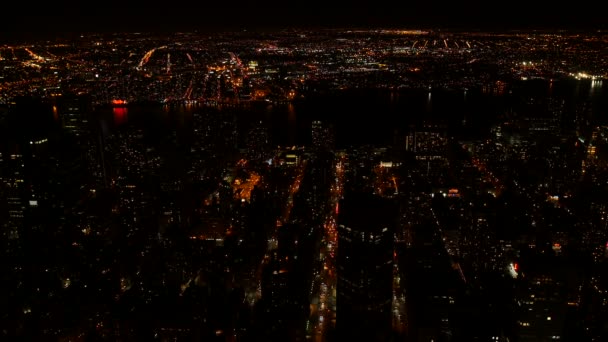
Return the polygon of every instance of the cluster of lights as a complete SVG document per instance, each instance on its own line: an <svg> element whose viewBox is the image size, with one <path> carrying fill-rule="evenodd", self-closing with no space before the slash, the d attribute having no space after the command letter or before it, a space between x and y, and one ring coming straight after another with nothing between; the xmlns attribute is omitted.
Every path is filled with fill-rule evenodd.
<svg viewBox="0 0 608 342"><path fill-rule="evenodd" d="M46 139L43 139L35 141L30 141L30 145L38 145L46 143L49 140L45 138Z"/></svg>
<svg viewBox="0 0 608 342"><path fill-rule="evenodd" d="M584 72L581 72L577 73L570 73L571 78L572 77L574 77L578 80L583 79L593 79L591 80L601 79L601 76L593 75L588 74Z"/></svg>

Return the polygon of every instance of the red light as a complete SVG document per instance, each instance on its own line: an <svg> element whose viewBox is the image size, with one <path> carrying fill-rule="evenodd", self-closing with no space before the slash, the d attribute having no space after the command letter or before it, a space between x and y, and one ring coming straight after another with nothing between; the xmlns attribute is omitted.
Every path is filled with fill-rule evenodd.
<svg viewBox="0 0 608 342"><path fill-rule="evenodd" d="M123 108L122 107L118 108L113 108L113 112L114 122L116 125L120 125L126 122L127 120L127 108Z"/></svg>
<svg viewBox="0 0 608 342"><path fill-rule="evenodd" d="M516 271L518 271L518 264L516 263L513 264L513 269Z"/></svg>

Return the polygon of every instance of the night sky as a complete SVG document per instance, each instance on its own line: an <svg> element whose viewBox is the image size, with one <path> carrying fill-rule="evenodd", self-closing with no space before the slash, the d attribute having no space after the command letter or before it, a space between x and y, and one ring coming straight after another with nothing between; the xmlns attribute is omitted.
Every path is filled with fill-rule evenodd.
<svg viewBox="0 0 608 342"><path fill-rule="evenodd" d="M606 29L608 25L599 1L586 0L561 2L535 1L488 1L472 0L450 1L425 0L421 1L331 1L223 0L215 2L207 0L151 0L147 1L137 0L82 1L68 0L46 1L34 0L10 5L4 16L0 27L4 37L23 35L52 35L59 32L106 31L159 31L225 29L246 29L288 27L374 27L500 29L539 28L577 28Z"/></svg>

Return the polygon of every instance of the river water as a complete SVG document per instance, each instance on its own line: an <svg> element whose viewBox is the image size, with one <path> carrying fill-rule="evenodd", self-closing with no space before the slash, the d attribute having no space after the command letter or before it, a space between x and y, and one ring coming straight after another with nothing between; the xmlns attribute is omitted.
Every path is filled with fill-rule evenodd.
<svg viewBox="0 0 608 342"><path fill-rule="evenodd" d="M337 148L363 144L384 145L392 143L396 133L406 132L412 124L424 121L440 121L446 124L450 134L460 138L470 139L483 136L498 117L506 113L521 110L521 104L530 98L539 99L550 97L565 100L564 115L572 115L584 106L589 107L594 120L599 124L606 124L608 116L608 82L585 80L562 80L552 82L537 80L513 83L501 90L443 90L411 89L399 90L355 89L329 95L312 95L303 100L287 104L258 103L241 107L207 107L200 105L134 106L101 110L101 123L106 133L130 127L142 128L153 137L166 135L173 131L187 135L192 126L192 114L205 112L235 115L241 138L245 139L247 130L255 123L261 122L267 127L271 141L274 145L287 146L309 144L311 137L311 122L317 119L333 125Z"/></svg>

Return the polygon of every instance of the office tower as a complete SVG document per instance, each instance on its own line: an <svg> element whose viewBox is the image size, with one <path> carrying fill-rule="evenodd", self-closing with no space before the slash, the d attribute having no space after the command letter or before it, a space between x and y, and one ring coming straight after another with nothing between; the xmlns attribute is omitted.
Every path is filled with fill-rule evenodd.
<svg viewBox="0 0 608 342"><path fill-rule="evenodd" d="M50 107L39 100L27 98L19 98L10 110L0 144L0 169L1 189L0 193L6 210L3 210L5 215L3 235L11 239L17 239L21 237L26 225L33 223L27 222L28 214L37 210L41 204L49 204L50 185L52 182L49 178L48 167L51 163L48 152L48 138L54 126Z"/></svg>
<svg viewBox="0 0 608 342"><path fill-rule="evenodd" d="M290 279L294 277L293 270L294 262L297 261L297 245L295 242L298 238L300 226L293 224L287 224L279 228L278 235L278 249L271 251L270 260L265 270L266 274L263 283L262 296L266 298L274 313L285 315L288 311L288 307L293 304L294 299L290 291L293 291L295 284L290 284Z"/></svg>
<svg viewBox="0 0 608 342"><path fill-rule="evenodd" d="M441 123L428 122L410 126L410 131L406 138L406 150L413 152L418 156L423 156L426 158L437 158L445 156L447 141L447 126Z"/></svg>
<svg viewBox="0 0 608 342"><path fill-rule="evenodd" d="M95 127L94 123L92 100L90 96L86 95L75 95L67 94L58 99L54 110L56 110L62 126L63 130L69 134L80 147L82 156L86 163L88 174L91 178L96 186L102 187L107 185L106 173L104 155L104 143L100 127Z"/></svg>
<svg viewBox="0 0 608 342"><path fill-rule="evenodd" d="M334 148L334 137L332 127L328 123L323 121L316 120L311 123L311 138L312 148L316 150L328 150Z"/></svg>
<svg viewBox="0 0 608 342"><path fill-rule="evenodd" d="M0 192L2 195L0 208L4 208L2 215L2 235L3 239L13 240L18 239L23 225L24 214L26 207L26 188L24 182L24 173L23 156L18 149L13 149L9 152L6 150L0 152Z"/></svg>
<svg viewBox="0 0 608 342"><path fill-rule="evenodd" d="M90 97L81 95L80 96L72 95L65 95L57 100L57 104L55 108L61 120L62 126L65 130L78 137L90 134L89 120L92 110L92 101Z"/></svg>
<svg viewBox="0 0 608 342"><path fill-rule="evenodd" d="M521 124L526 131L522 132L532 139L545 138L554 138L559 136L562 132L562 122L564 121L565 107L564 101L553 98L544 99L540 98L530 98L523 109L524 115ZM563 127L567 129L570 127Z"/></svg>
<svg viewBox="0 0 608 342"><path fill-rule="evenodd" d="M194 113L193 118L194 140L191 150L196 158L194 162L196 167L203 169L207 169L211 167L216 166L222 161L234 156L234 152L238 149L238 134L236 121L236 117L228 113L218 112L204 111L200 113Z"/></svg>
<svg viewBox="0 0 608 342"><path fill-rule="evenodd" d="M397 210L394 202L388 199L365 193L350 193L341 201L338 222L337 282L336 317L336 327L340 340L386 341L390 335L391 325L392 283L394 232Z"/></svg>
<svg viewBox="0 0 608 342"><path fill-rule="evenodd" d="M575 266L560 262L556 256L536 255L527 257L528 262L520 267L520 274L524 273L526 277L518 277L516 284L517 300L520 306L518 313L518 333L520 341L544 341L559 340L563 338L569 324L567 316L568 309L577 302L580 282Z"/></svg>
<svg viewBox="0 0 608 342"><path fill-rule="evenodd" d="M444 186L445 174L448 165L447 154L448 145L447 132L447 126L439 122L423 122L423 123L411 126L409 134L406 136L405 149L412 154L418 168L429 180L430 182L438 187Z"/></svg>
<svg viewBox="0 0 608 342"><path fill-rule="evenodd" d="M251 128L247 137L247 158L251 161L265 161L270 155L270 139L269 137L268 128L260 121Z"/></svg>
<svg viewBox="0 0 608 342"><path fill-rule="evenodd" d="M267 263L264 268L261 283L261 290L262 298L260 306L264 308L257 324L264 332L265 340L274 341L305 341L305 323L309 316L309 299L311 284L308 274L313 271L311 261L308 256L309 245L307 239L307 234L302 234L307 230L303 224L288 224L279 227L277 236L278 244L277 249L270 251Z"/></svg>

